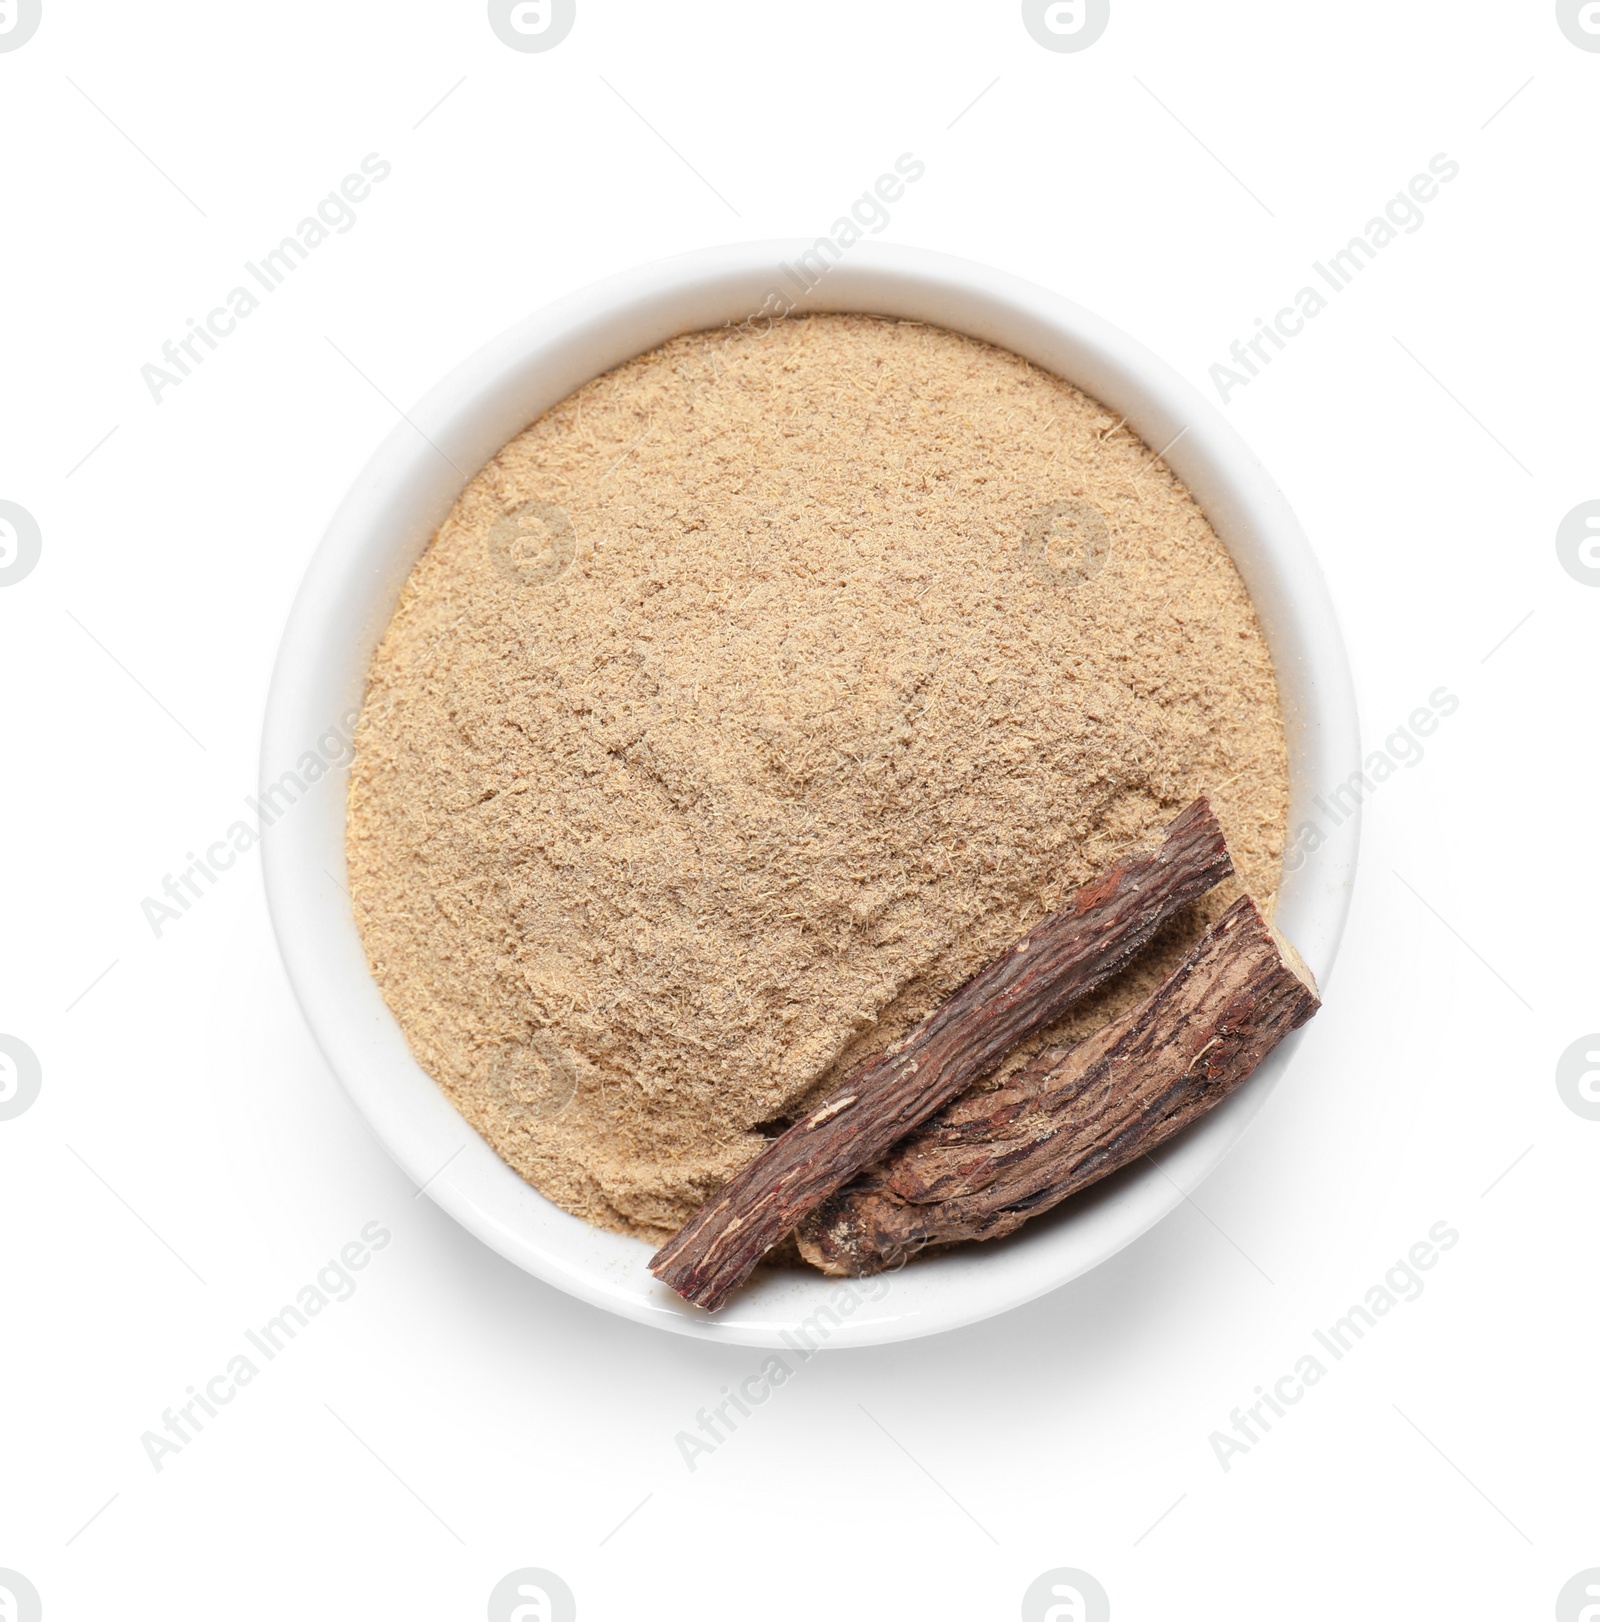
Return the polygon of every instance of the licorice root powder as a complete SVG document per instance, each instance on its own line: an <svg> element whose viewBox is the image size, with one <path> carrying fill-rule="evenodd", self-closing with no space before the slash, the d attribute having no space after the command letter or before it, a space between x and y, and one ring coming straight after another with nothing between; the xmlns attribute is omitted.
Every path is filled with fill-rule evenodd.
<svg viewBox="0 0 1600 1622"><path fill-rule="evenodd" d="M1201 510L1162 461L1097 401L1012 354L927 324L827 314L681 337L591 382L516 437L473 479L415 567L372 663L352 771L347 846L354 907L372 969L420 1064L512 1168L570 1213L654 1239L678 1225L848 1065L895 1038L1079 884L1207 792L1227 831L1242 885L1268 905L1277 886L1286 826L1287 754L1272 665L1244 585ZM1179 919L1133 968L1034 1045L1082 1034L1150 989L1235 895L1231 884Z"/></svg>

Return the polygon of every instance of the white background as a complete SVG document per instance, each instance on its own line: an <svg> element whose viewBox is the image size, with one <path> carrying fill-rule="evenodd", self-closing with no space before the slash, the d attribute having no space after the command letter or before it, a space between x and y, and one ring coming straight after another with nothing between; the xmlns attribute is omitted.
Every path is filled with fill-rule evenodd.
<svg viewBox="0 0 1600 1622"><path fill-rule="evenodd" d="M1042 50L1010 4L669 5L581 0L573 34L548 55L506 49L476 4L45 4L40 33L0 63L0 493L38 518L43 561L0 597L6 846L0 1025L40 1055L43 1094L0 1132L0 1563L31 1578L50 1618L481 1618L491 1586L519 1565L560 1572L587 1618L1011 1617L1042 1570L1074 1565L1101 1580L1117 1618L1548 1617L1567 1579L1600 1561L1594 1214L1600 1131L1557 1097L1556 1058L1599 1023L1593 943L1594 665L1600 598L1560 570L1553 534L1568 509L1600 495L1595 197L1600 60L1566 41L1548 4L1116 0L1106 36L1080 56ZM253 856L157 941L139 903L241 813L274 650L291 597L331 509L402 408L499 328L610 271L714 242L821 232L903 151L928 164L883 234L1031 276L1126 328L1197 382L1440 151L1461 176L1227 411L1284 486L1323 562L1348 640L1369 748L1444 684L1461 708L1369 805L1356 905L1326 1007L1285 1083L1197 1199L1095 1274L1005 1318L926 1342L820 1357L691 1475L673 1437L762 1355L666 1336L583 1307L498 1260L412 1189L369 1137L310 1043L277 964ZM139 1440L372 1218L395 1235L359 1282L158 1474ZM154 405L139 372L372 151L393 175L190 379ZM1441 1219L1461 1242L1260 1444L1222 1470L1208 1439Z"/></svg>

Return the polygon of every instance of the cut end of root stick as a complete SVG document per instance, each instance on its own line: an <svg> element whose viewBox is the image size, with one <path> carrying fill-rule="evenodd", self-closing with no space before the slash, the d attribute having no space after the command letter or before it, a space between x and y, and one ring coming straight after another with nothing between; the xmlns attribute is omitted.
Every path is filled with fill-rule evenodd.
<svg viewBox="0 0 1600 1622"><path fill-rule="evenodd" d="M1072 1003L1100 986L1137 954L1167 920L1234 871L1222 830L1207 800L1200 797L1168 825L1157 849L1136 851L1073 893L1062 908L1031 927L1020 951L1015 944L933 1010L890 1054L880 1054L861 1065L811 1114L781 1135L726 1185L651 1259L651 1271L688 1302L714 1312L742 1285L767 1252L859 1173L999 1064L1010 1051L1059 1018Z"/></svg>
<svg viewBox="0 0 1600 1622"><path fill-rule="evenodd" d="M1314 980L1298 953L1271 928L1256 903L1246 895L1223 915L1173 974L1147 999L1071 1049L1048 1049L994 1092L957 1099L806 1218L795 1237L803 1259L833 1276L862 1276L890 1269L925 1246L998 1239L1142 1155L1197 1121L1241 1085L1284 1037L1311 1018L1321 1007Z"/></svg>

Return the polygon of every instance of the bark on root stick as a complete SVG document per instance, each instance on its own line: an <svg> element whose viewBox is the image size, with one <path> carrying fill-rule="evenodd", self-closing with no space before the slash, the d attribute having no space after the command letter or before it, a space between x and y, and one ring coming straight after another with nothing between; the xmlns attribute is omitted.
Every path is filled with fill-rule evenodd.
<svg viewBox="0 0 1600 1622"><path fill-rule="evenodd" d="M839 1088L733 1178L653 1257L650 1270L687 1300L714 1312L742 1284L769 1249L824 1200L999 1062L1011 1049L1058 1018L1068 1004L1100 985L1128 961L1168 918L1233 872L1222 831L1205 798L1195 801L1169 826L1158 849L1132 855L1090 883L926 1017L903 1041L857 1068Z"/></svg>
<svg viewBox="0 0 1600 1622"><path fill-rule="evenodd" d="M802 1256L829 1274L856 1276L877 1272L926 1246L1000 1237L1164 1141L1212 1108L1248 1077L1272 1048L1320 1007L1314 981L1293 949L1273 932L1253 900L1243 896L1207 934L1186 960L1151 997L1075 1047L1047 1049L1001 1088L960 1098L805 1220L797 1236Z"/></svg>

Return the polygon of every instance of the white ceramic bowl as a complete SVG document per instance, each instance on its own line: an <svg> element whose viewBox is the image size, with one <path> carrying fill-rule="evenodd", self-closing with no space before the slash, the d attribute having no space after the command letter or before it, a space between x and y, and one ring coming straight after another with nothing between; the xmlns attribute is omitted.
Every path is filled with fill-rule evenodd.
<svg viewBox="0 0 1600 1622"><path fill-rule="evenodd" d="M809 244L783 241L714 249L634 270L567 298L501 335L441 381L381 445L332 520L292 608L271 687L263 744L264 785L292 767L336 719L360 706L368 663L410 570L470 476L522 428L593 377L681 333L736 323L795 298L802 309L874 313L935 323L1011 350L1077 385L1126 419L1188 485L1229 549L1253 597L1275 660L1291 750L1292 826L1308 814L1311 798L1359 767L1353 689L1339 632L1317 564L1284 497L1219 412L1167 366L1106 322L1041 288L978 264L917 250L860 244L804 296L782 272ZM714 1318L686 1306L646 1272L647 1244L601 1231L561 1211L522 1181L466 1123L415 1060L368 970L350 903L333 879L344 876L344 784L340 773L279 818L263 843L270 913L296 997L326 1058L388 1152L435 1201L495 1250L536 1276L599 1307L685 1335L765 1347L801 1330L810 1344L865 1345L925 1335L994 1315L1049 1291L1109 1258L1170 1211L1225 1155L1315 1026L1284 1043L1248 1084L1163 1153L1162 1168L1132 1167L1006 1240L921 1260L891 1277L850 1286L799 1270L759 1278ZM1276 918L1325 985L1346 915L1357 856L1357 822L1348 819L1283 884Z"/></svg>

